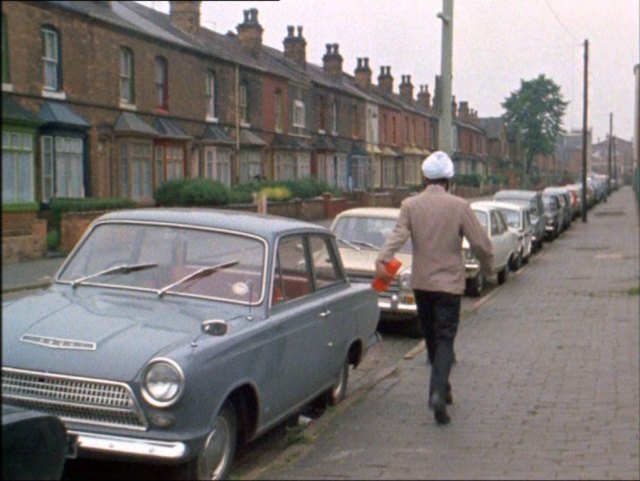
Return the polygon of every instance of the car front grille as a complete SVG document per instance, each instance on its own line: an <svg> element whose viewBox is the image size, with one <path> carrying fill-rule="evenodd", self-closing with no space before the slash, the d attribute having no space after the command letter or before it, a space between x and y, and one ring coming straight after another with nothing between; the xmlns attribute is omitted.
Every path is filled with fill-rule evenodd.
<svg viewBox="0 0 640 481"><path fill-rule="evenodd" d="M390 284L387 290L382 292L378 292L378 296L381 298L390 298L394 294L398 294L399 290L399 285L397 277ZM373 280L373 276L369 275L355 274L350 274L348 275L350 282L357 283L363 283L371 285Z"/></svg>
<svg viewBox="0 0 640 481"><path fill-rule="evenodd" d="M64 421L143 430L147 428L147 422L129 386L123 383L93 379L65 376L6 368L2 368L2 396L3 402L51 414L59 417Z"/></svg>

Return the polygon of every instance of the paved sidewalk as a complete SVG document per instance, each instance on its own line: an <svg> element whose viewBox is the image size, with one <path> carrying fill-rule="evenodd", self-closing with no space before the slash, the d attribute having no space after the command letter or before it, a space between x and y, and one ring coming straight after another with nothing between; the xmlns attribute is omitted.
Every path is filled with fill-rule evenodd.
<svg viewBox="0 0 640 481"><path fill-rule="evenodd" d="M314 444L303 448L305 455L294 461L286 451L273 468L255 475L268 479L640 479L640 361L639 226L637 205L631 188L625 187L590 211L586 225L578 219L571 229L550 245L518 276L512 276L504 286L495 290L476 312L462 321L456 344L457 363L451 372L455 403L450 409L452 424L438 427L427 407L426 389L429 375L424 350L399 364L397 369L355 400L326 415L326 423Z"/></svg>
<svg viewBox="0 0 640 481"><path fill-rule="evenodd" d="M2 264L2 293L34 288L45 287L51 280L64 260L64 257L55 257L9 264Z"/></svg>

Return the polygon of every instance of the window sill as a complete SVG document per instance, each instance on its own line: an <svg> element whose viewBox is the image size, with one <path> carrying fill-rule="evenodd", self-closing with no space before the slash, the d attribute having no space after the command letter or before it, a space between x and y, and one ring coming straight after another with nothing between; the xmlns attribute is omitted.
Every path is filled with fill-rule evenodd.
<svg viewBox="0 0 640 481"><path fill-rule="evenodd" d="M46 98L50 98L60 100L66 100L66 92L60 91L56 91L44 89L41 94L42 94L42 97Z"/></svg>
<svg viewBox="0 0 640 481"><path fill-rule="evenodd" d="M218 123L219 121L217 117L213 117L208 115L205 118L205 122L214 123Z"/></svg>
<svg viewBox="0 0 640 481"><path fill-rule="evenodd" d="M153 113L157 114L168 115L169 113L170 112L166 109L161 107L158 107L153 110Z"/></svg>
<svg viewBox="0 0 640 481"><path fill-rule="evenodd" d="M242 121L240 123L240 126L246 128L250 128L252 124Z"/></svg>
<svg viewBox="0 0 640 481"><path fill-rule="evenodd" d="M326 131L323 129L318 129L318 133L320 134L324 134L322 135L326 134Z"/></svg>
<svg viewBox="0 0 640 481"><path fill-rule="evenodd" d="M2 83L2 92L13 92L13 84L9 83Z"/></svg>
<svg viewBox="0 0 640 481"><path fill-rule="evenodd" d="M119 108L132 111L137 111L137 108L135 104L128 104L130 103L120 101L119 106Z"/></svg>

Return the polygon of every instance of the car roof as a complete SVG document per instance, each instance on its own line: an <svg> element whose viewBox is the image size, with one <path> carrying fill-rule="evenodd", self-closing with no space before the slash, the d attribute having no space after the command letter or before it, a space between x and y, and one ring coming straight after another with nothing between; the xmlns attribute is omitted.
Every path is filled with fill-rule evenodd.
<svg viewBox="0 0 640 481"><path fill-rule="evenodd" d="M531 209L527 206L522 206L524 205L514 203L497 201L477 201L472 204L477 204L484 205L493 206L497 208L501 208L515 210L527 210Z"/></svg>
<svg viewBox="0 0 640 481"><path fill-rule="evenodd" d="M395 219L399 216L400 208L384 207L360 207L346 210L340 213L336 218L344 217L348 216L361 217L368 217L391 218Z"/></svg>
<svg viewBox="0 0 640 481"><path fill-rule="evenodd" d="M498 191L493 195L499 197L503 196L507 197L507 196L515 198L524 198L528 199L536 196L540 194L540 191L526 190L510 189L507 189Z"/></svg>
<svg viewBox="0 0 640 481"><path fill-rule="evenodd" d="M197 227L214 228L243 232L260 236L266 238L270 238L280 233L304 230L310 231L331 232L325 227L305 221L272 215L223 209L195 208L147 208L115 211L105 214L95 221L104 221L156 222L161 223L178 224Z"/></svg>

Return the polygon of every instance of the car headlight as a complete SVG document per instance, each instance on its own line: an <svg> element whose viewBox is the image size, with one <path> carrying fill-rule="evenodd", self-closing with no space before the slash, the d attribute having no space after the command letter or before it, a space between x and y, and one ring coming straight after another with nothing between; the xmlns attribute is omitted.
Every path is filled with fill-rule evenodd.
<svg viewBox="0 0 640 481"><path fill-rule="evenodd" d="M167 359L157 359L150 362L146 368L143 375L142 393L146 402L155 407L167 407L172 405L179 399L183 392L184 388L184 375L179 365L174 361Z"/></svg>
<svg viewBox="0 0 640 481"><path fill-rule="evenodd" d="M412 291L411 286L410 279L411 281L411 276L410 272L406 272L399 276L399 285L401 290L408 291Z"/></svg>

